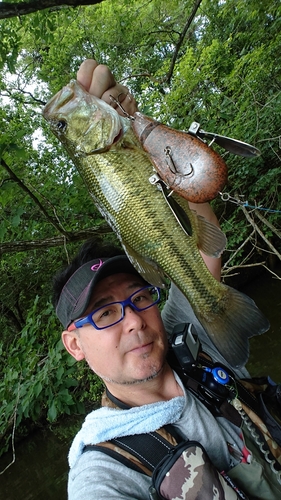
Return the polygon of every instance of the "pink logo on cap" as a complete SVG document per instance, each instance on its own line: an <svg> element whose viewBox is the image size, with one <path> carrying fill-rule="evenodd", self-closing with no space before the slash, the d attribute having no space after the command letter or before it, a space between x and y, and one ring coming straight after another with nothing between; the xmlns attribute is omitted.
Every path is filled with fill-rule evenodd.
<svg viewBox="0 0 281 500"><path fill-rule="evenodd" d="M97 264L93 264L95 265L91 266L91 270L95 272L101 267L104 262L100 259L99 263Z"/></svg>

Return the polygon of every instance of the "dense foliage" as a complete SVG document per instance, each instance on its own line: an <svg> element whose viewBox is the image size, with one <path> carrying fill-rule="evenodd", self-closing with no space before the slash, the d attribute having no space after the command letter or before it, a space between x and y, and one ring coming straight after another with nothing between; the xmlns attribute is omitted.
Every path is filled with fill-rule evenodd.
<svg viewBox="0 0 281 500"><path fill-rule="evenodd" d="M80 63L86 58L94 58L110 66L119 80L123 80L135 95L142 111L176 128L187 130L193 121L198 121L203 129L251 143L261 150L261 156L253 159L238 157L217 149L226 159L229 170L229 181L225 190L241 202L243 206L217 199L213 202L229 241L225 256L225 275L234 265L269 261L269 254L280 259L280 190L281 68L277 59L281 49L281 4L273 0L196 0L103 0L95 5L46 9L0 21L1 36L0 53L0 151L1 155L0 200L0 238L1 268L0 301L1 314L0 367L2 374L0 383L1 417L0 435L6 436L3 447L19 423L28 418L35 422L43 416L52 421L60 414L83 411L83 400L98 398L100 390L93 378L83 377L85 367L78 367L62 349L59 341L60 328L50 304L52 276L74 255L81 241L95 233L114 239L89 197L77 172L61 147L51 135L41 116L42 105L75 75ZM249 205L271 210L254 210L243 205L247 200Z"/></svg>

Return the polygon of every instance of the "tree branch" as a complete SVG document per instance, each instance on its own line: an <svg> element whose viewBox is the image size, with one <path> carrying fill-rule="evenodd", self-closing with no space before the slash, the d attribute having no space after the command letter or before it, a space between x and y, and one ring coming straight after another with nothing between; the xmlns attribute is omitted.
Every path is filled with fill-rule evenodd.
<svg viewBox="0 0 281 500"><path fill-rule="evenodd" d="M74 8L80 6L93 5L101 3L104 0L42 0L39 2L36 0L34 1L28 1L16 3L0 2L0 19L9 18L17 16L21 16L30 14L39 11L47 9L58 9L66 7L70 7Z"/></svg>
<svg viewBox="0 0 281 500"><path fill-rule="evenodd" d="M46 102L47 101L42 101L42 100L35 97L34 96L31 92L23 90L23 89L18 88L16 89L12 89L16 92L20 92L19 93L28 95L30 96L32 100L32 101L29 102L30 101L23 101L24 104L31 104L31 102L33 101L43 106L45 106ZM14 93L7 88L5 89L6 93L7 94L0 92L0 95L3 97L8 97L15 100L15 101L19 101L20 100L19 97L15 97ZM0 4L1 6L1 2Z"/></svg>
<svg viewBox="0 0 281 500"><path fill-rule="evenodd" d="M166 75L160 79L161 78L156 78L148 72L144 70L141 74L134 74L121 79L119 82L120 83L126 80L139 77L146 77L155 83L160 84L167 83L169 84L172 77L175 65L180 49L182 45L187 32L201 4L202 0L196 0L193 7L192 11L182 31L179 36L178 42L176 43L175 50L173 54L169 69Z"/></svg>
<svg viewBox="0 0 281 500"><path fill-rule="evenodd" d="M169 70L164 79L165 82L170 83L171 78L173 73L175 64L178 56L178 54L187 32L197 12L202 1L203 0L196 0L193 7L192 11L187 21L176 45L176 46L171 62Z"/></svg>
<svg viewBox="0 0 281 500"><path fill-rule="evenodd" d="M1 160L1 166L3 166L8 173L10 177L10 179L17 183L21 188L24 191L28 194L43 213L48 221L61 233L67 236L67 234L61 226L55 219L56 218L51 217L45 209L44 207L36 196L30 190L17 176L11 169L2 157Z"/></svg>
<svg viewBox="0 0 281 500"><path fill-rule="evenodd" d="M277 256L280 261L281 261L281 255L277 250L266 237L251 217L246 208L242 205L241 206L241 207L243 211L246 218L255 229L256 231L261 237L274 254Z"/></svg>
<svg viewBox="0 0 281 500"><path fill-rule="evenodd" d="M264 224L270 228L272 232L274 232L281 240L281 232L277 230L274 226L261 215L257 209L255 212L255 214Z"/></svg>
<svg viewBox="0 0 281 500"><path fill-rule="evenodd" d="M234 252L227 261L224 265L222 271L226 271L225 272L226 275L229 271L228 270L228 267L230 263L245 245L250 241L252 237L255 233L255 229L253 229L253 230L251 233L242 243ZM233 269L231 268L229 268L229 269Z"/></svg>
<svg viewBox="0 0 281 500"><path fill-rule="evenodd" d="M12 253L35 250L45 248L61 246L65 244L65 242L74 242L88 239L94 235L102 235L111 233L112 231L106 223L97 227L86 229L72 233L72 232L67 233L63 236L59 236L51 238L46 238L41 240L19 241L3 242L5 243L0 244L0 256L7 253Z"/></svg>

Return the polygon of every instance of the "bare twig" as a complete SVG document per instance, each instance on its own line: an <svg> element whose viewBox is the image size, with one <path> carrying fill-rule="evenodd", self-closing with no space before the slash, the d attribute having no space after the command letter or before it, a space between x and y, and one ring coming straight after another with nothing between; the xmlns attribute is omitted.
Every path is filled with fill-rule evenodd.
<svg viewBox="0 0 281 500"><path fill-rule="evenodd" d="M263 263L262 262L263 267L274 276L278 279L281 280L281 276L277 275L274 271L269 268Z"/></svg>
<svg viewBox="0 0 281 500"><path fill-rule="evenodd" d="M11 442L12 446L12 453L13 455L12 460L1 472L0 470L0 475L2 475L8 468L14 464L16 460L15 445L15 433L16 427L17 411L19 400L20 387L21 385L22 374L21 374L19 382L17 396L16 403L13 416L13 421L12 440Z"/></svg>
<svg viewBox="0 0 281 500"><path fill-rule="evenodd" d="M226 269L228 265L235 257L239 252L247 243L252 237L254 235L255 231L254 229L252 232L235 251L224 265L223 268L224 269Z"/></svg>
<svg viewBox="0 0 281 500"><path fill-rule="evenodd" d="M175 49L171 60L170 67L166 75L161 78L156 78L148 72L144 70L142 73L136 74L131 75L119 80L119 83L129 79L140 77L147 77L152 81L158 84L168 83L169 84L172 77L176 61L181 47L185 38L187 32L201 4L202 0L196 0L191 13L187 20L183 29L179 36L177 43L175 45Z"/></svg>
<svg viewBox="0 0 281 500"><path fill-rule="evenodd" d="M241 206L241 207L246 218L254 228L255 230L261 237L265 242L267 245L278 258L280 261L281 259L281 255L264 234L257 225L248 212L246 208L242 205Z"/></svg>
<svg viewBox="0 0 281 500"><path fill-rule="evenodd" d="M258 262L260 263L244 264L238 265L231 267L227 269L222 273L222 277L231 277L238 274L239 273L231 274L232 275L228 274L231 273L235 270L238 269L255 267L260 266L266 267L265 266L265 262Z"/></svg>
<svg viewBox="0 0 281 500"><path fill-rule="evenodd" d="M203 0L196 0L193 7L192 11L188 19L185 24L183 31L181 33L174 52L171 62L169 70L164 80L168 83L170 82L173 72L174 68L178 55L180 49L185 37L188 30L197 12L202 1Z"/></svg>
<svg viewBox="0 0 281 500"><path fill-rule="evenodd" d="M270 228L272 232L274 232L281 240L281 232L276 229L270 222L265 219L257 209L255 212L255 214L261 221L263 223Z"/></svg>

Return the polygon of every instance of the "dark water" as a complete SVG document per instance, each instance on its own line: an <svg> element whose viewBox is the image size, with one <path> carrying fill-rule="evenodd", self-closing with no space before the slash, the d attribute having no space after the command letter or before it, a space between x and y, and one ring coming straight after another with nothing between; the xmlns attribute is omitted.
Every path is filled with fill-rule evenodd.
<svg viewBox="0 0 281 500"><path fill-rule="evenodd" d="M261 278L257 278L248 285L243 287L243 292L253 298L258 306L268 318L271 324L270 330L261 336L250 338L250 358L247 367L252 376L265 375L270 375L274 382L281 383L281 364L280 360L281 356L281 279L277 279L268 273Z"/></svg>
<svg viewBox="0 0 281 500"><path fill-rule="evenodd" d="M66 488L68 468L67 457L69 446L76 431L73 426L69 430L69 422L67 421L68 430L63 435L47 430L37 432L16 446L16 462L0 476L0 498L4 500L67 500ZM252 375L260 375L269 374L277 382L281 382L281 365L280 361L281 343L281 280L274 279L269 273L264 276L253 281L247 286L243 286L243 291L253 298L271 322L271 328L266 334L251 339L251 356L247 366ZM12 453L6 453L0 460L0 473L12 461ZM80 423L76 423L75 427L79 427Z"/></svg>
<svg viewBox="0 0 281 500"><path fill-rule="evenodd" d="M66 488L68 471L67 456L69 445L71 440L58 436L51 431L38 431L16 445L16 460L4 473L0 475L0 498L4 500L67 500ZM0 458L0 472L2 472L12 459L12 453L7 453Z"/></svg>

